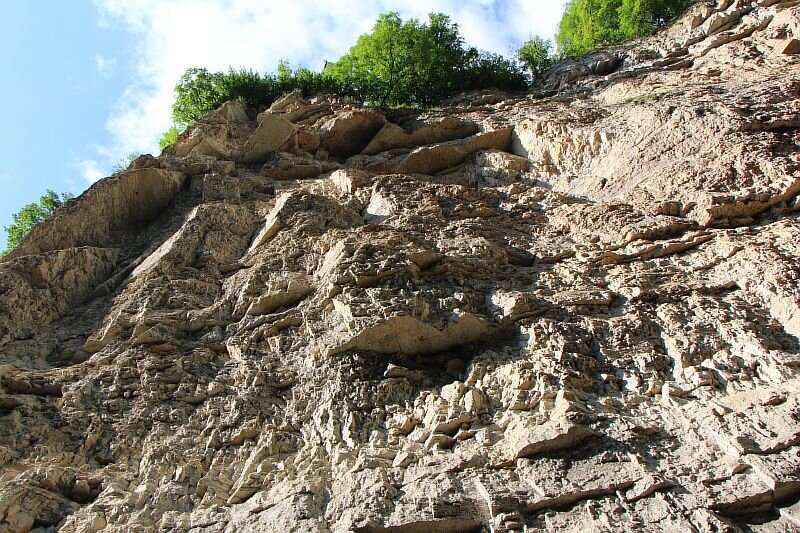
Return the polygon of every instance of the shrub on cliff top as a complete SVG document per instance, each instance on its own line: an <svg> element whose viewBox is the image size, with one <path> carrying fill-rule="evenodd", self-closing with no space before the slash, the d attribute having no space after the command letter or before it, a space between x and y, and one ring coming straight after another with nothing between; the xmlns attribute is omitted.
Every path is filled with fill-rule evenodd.
<svg viewBox="0 0 800 533"><path fill-rule="evenodd" d="M396 12L381 14L372 31L359 37L357 42L339 61L328 65L324 72L334 78L358 99L382 107L394 105L414 105L427 106L463 89L467 82L470 56L456 25L443 13L431 13L426 24L413 19L404 22Z"/></svg>
<svg viewBox="0 0 800 533"><path fill-rule="evenodd" d="M263 77L251 70L239 70L229 69L228 73L218 72L210 72L204 68L189 68L181 77L175 89L176 98L172 108L173 119L177 128L182 129L195 122L204 115L229 100L241 100L252 107L275 99L275 79L269 76Z"/></svg>
<svg viewBox="0 0 800 533"><path fill-rule="evenodd" d="M457 25L444 14L432 12L424 23L414 19L403 21L396 12L380 15L371 32L360 36L354 46L336 62L328 63L320 73L301 67L294 68L281 60L275 74L260 75L252 71L231 69L227 72L211 72L203 68L189 68L175 87L176 99L173 105L174 131L170 130L162 139L162 149L174 142L178 133L226 101L237 99L253 107L269 106L279 95L298 90L305 96L322 93L351 98L356 101L378 106L409 106L428 107L460 91L493 88L504 90L521 90L527 88L527 81L522 65L515 60L467 47Z"/></svg>
<svg viewBox="0 0 800 533"><path fill-rule="evenodd" d="M521 65L513 59L467 47L457 25L446 15L432 12L424 24L414 18L404 22L397 13L385 13L380 16L371 33L362 35L348 53L335 63L328 65L324 72L331 75L357 99L380 107L400 105L427 107L461 91L494 88L505 90L524 90L528 85Z"/></svg>

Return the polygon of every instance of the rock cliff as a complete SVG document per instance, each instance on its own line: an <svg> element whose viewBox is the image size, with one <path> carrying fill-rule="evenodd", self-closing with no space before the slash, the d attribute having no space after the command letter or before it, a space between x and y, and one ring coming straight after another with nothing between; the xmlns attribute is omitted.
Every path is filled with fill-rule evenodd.
<svg viewBox="0 0 800 533"><path fill-rule="evenodd" d="M128 170L101 181L35 228L0 265L0 531L362 532L575 531L793 531L800 528L800 59L800 2L792 0L721 0L701 3L659 35L555 66L532 95L471 94L429 114L365 109L331 100L286 96L260 115L232 102L204 117L161 156L140 156Z"/></svg>

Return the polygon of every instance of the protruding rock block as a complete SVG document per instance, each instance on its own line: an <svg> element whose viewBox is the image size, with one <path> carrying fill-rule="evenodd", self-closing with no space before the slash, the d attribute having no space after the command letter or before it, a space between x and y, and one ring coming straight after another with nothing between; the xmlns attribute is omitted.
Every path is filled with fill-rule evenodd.
<svg viewBox="0 0 800 533"><path fill-rule="evenodd" d="M371 319L363 319L371 325L361 325L356 323L353 335L343 343L329 349L328 354L332 355L352 349L366 350L389 354L398 353L412 355L438 352L449 349L487 337L491 328L486 322L473 315L465 314L450 323L442 330L436 328L411 316L397 316L375 322Z"/></svg>
<svg viewBox="0 0 800 533"><path fill-rule="evenodd" d="M277 115L293 123L298 124L302 122L306 123L310 123L323 116L329 115L333 113L331 104L324 101L320 103L311 103L296 92L292 92L280 98L273 103L268 112L272 114Z"/></svg>
<svg viewBox="0 0 800 533"><path fill-rule="evenodd" d="M185 178L183 173L152 168L124 172L98 182L75 200L69 202L60 208L48 219L32 228L17 248L5 256L3 260L26 255L81 246L104 246L109 240L113 230L133 230L150 222L171 202L179 191Z"/></svg>
<svg viewBox="0 0 800 533"><path fill-rule="evenodd" d="M196 156L210 156L221 159L233 159L242 148L243 144L252 131L252 123L245 112L244 105L239 101L231 101L204 116L195 124L190 127L186 133L182 134L170 150L177 157Z"/></svg>
<svg viewBox="0 0 800 533"><path fill-rule="evenodd" d="M470 154L478 151L494 149L508 152L510 150L511 142L512 128L504 128L482 133L464 139L426 146L414 149L410 153L388 160L379 160L366 165L367 170L378 172L433 175L444 170L454 167L464 162Z"/></svg>
<svg viewBox="0 0 800 533"><path fill-rule="evenodd" d="M479 126L474 122L456 117L444 117L438 119L414 124L412 129L408 130L394 123L386 123L362 151L366 155L375 155L385 151L400 148L408 148L461 139L479 133Z"/></svg>
<svg viewBox="0 0 800 533"><path fill-rule="evenodd" d="M535 417L526 413L522 414L514 416L504 433L504 444L509 453L510 457L514 459L526 457L532 457L543 453L569 449L579 446L587 439L598 435L596 431L583 425L573 423L564 418L554 419L539 424Z"/></svg>
<svg viewBox="0 0 800 533"><path fill-rule="evenodd" d="M331 156L342 157L348 157L360 153L369 143L372 138L386 123L385 117L375 111L367 109L355 109L340 112L325 122L321 128L322 138L320 147L328 152Z"/></svg>
<svg viewBox="0 0 800 533"><path fill-rule="evenodd" d="M282 307L293 304L306 297L313 289L303 275L294 275L272 284L267 288L266 292L251 302L246 311L248 315L254 316L272 313L276 310Z"/></svg>
<svg viewBox="0 0 800 533"><path fill-rule="evenodd" d="M521 478L534 488L534 492L524 506L526 512L534 512L548 508L559 508L571 505L579 501L623 492L632 487L646 475L641 466L629 461L602 462L589 460L577 461L571 464L561 460L545 459L537 461L525 461L519 471Z"/></svg>
<svg viewBox="0 0 800 533"><path fill-rule="evenodd" d="M331 171L339 169L340 165L333 161L306 157L283 152L276 152L270 159L261 169L260 174L273 179L284 180L307 179L314 178Z"/></svg>
<svg viewBox="0 0 800 533"><path fill-rule="evenodd" d="M273 152L277 151L296 131L296 126L284 118L270 113L263 113L258 116L259 125L242 148L240 159L246 163L253 163L262 162Z"/></svg>

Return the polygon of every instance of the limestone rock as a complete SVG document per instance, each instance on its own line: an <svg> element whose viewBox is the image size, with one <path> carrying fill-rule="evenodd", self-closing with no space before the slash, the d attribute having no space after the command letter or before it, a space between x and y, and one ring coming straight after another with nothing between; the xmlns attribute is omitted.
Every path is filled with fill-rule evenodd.
<svg viewBox="0 0 800 533"><path fill-rule="evenodd" d="M508 151L511 141L512 130L508 127L494 131L479 133L469 138L416 148L407 154L398 156L387 161L380 160L367 163L365 168L373 172L432 175L463 163L469 155L479 151L492 149Z"/></svg>
<svg viewBox="0 0 800 533"><path fill-rule="evenodd" d="M310 158L281 152L276 154L267 162L261 167L261 174L274 179L284 180L313 178L340 168L340 165L332 161Z"/></svg>
<svg viewBox="0 0 800 533"><path fill-rule="evenodd" d="M294 134L296 127L289 121L279 116L268 113L262 113L258 118L259 125L253 133L247 140L242 149L241 156L242 161L249 163L253 163L263 161L268 155L277 150Z"/></svg>
<svg viewBox="0 0 800 533"><path fill-rule="evenodd" d="M410 131L403 127L388 121L361 152L367 155L375 155L392 149L413 147L450 141L470 136L478 133L479 129L477 124L454 117L445 116L435 120L425 121L420 124L413 124Z"/></svg>
<svg viewBox="0 0 800 533"><path fill-rule="evenodd" d="M173 531L797 531L800 490L800 191L798 61L792 43L800 37L800 5L794 0L716 0L694 4L683 18L651 37L560 62L529 96L485 91L456 96L427 117L410 110L381 113L328 98L283 97L253 122L241 104L229 103L200 120L161 156L141 156L127 170L99 182L35 228L0 264L0 531Z"/></svg>
<svg viewBox="0 0 800 533"><path fill-rule="evenodd" d="M373 137L386 123L386 119L380 114L374 111L365 109L353 109L339 112L321 126L322 136L320 147L333 156L347 157L360 153L370 142Z"/></svg>
<svg viewBox="0 0 800 533"><path fill-rule="evenodd" d="M224 104L218 109L209 113L179 137L178 141L169 150L178 157L195 156L210 156L220 159L235 159L252 130L252 125L241 102L237 101L232 101Z"/></svg>
<svg viewBox="0 0 800 533"><path fill-rule="evenodd" d="M34 227L25 237L20 245L4 257L3 260L50 251L85 246L102 246L109 242L109 235L114 231L133 228L151 221L176 197L186 176L179 172L148 168L123 172L117 176L99 181L74 201L69 202L48 219Z"/></svg>

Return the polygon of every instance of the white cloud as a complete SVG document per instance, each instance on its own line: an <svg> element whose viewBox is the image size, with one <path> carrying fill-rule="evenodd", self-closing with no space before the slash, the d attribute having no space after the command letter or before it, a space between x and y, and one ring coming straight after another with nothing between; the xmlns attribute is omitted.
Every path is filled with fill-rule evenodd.
<svg viewBox="0 0 800 533"><path fill-rule="evenodd" d="M94 57L95 64L97 71L101 78L105 79L109 79L112 77L116 63L116 58L107 58L102 55L98 53Z"/></svg>
<svg viewBox="0 0 800 533"><path fill-rule="evenodd" d="M77 170L85 180L87 184L91 184L103 178L107 175L98 162L94 160L89 159L76 162L74 165Z"/></svg>
<svg viewBox="0 0 800 533"><path fill-rule="evenodd" d="M324 60L336 60L354 44L357 36L369 30L380 12L397 10L403 18L416 17L424 20L429 12L445 12L460 26L462 34L470 45L502 53L527 38L529 34L552 35L563 9L561 0L299 0L293 2L271 2L257 0L93 0L100 12L99 25L120 27L129 32L136 44L135 77L113 109L107 123L114 141L100 151L112 160L133 152L156 152L159 135L169 127L174 84L188 67L201 66L213 70L246 67L262 72L273 71L280 59L317 69L322 67Z"/></svg>

